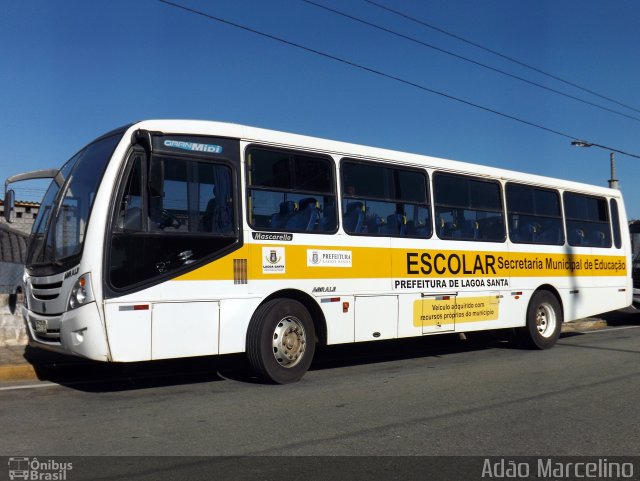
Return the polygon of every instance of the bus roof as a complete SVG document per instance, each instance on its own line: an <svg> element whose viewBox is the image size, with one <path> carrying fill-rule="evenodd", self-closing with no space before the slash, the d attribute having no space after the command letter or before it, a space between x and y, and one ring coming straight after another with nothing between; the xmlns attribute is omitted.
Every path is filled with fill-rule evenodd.
<svg viewBox="0 0 640 481"><path fill-rule="evenodd" d="M516 180L522 182L558 188L582 191L620 198L623 196L619 190L606 187L543 176L478 164L429 156L314 137L232 123L215 121L166 119L143 120L132 125L131 130L143 129L165 133L204 135L236 138L249 142L256 142L276 146L301 149L354 158L379 159L396 163L419 165L430 168L459 173L464 173L508 180Z"/></svg>

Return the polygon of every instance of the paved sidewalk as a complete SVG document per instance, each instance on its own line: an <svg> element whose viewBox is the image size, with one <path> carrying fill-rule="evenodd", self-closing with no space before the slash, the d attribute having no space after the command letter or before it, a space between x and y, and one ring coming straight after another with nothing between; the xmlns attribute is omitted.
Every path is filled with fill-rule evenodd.
<svg viewBox="0 0 640 481"><path fill-rule="evenodd" d="M105 374L113 364L88 360L74 356L55 353L43 349L26 346L8 346L0 348L0 382L8 381L48 379L69 373L88 372L98 376ZM610 326L636 324L640 324L640 310L636 311L628 307L628 309L606 313L595 318L588 318L566 323L563 326L562 332L567 333L597 329Z"/></svg>
<svg viewBox="0 0 640 481"><path fill-rule="evenodd" d="M83 365L96 364L95 362L77 357L59 354L41 349L24 346L6 346L0 347L0 381L35 380L43 378L54 372Z"/></svg>

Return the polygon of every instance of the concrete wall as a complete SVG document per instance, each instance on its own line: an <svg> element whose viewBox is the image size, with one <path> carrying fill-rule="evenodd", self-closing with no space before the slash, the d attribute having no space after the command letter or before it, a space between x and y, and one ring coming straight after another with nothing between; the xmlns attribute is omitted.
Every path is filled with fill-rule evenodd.
<svg viewBox="0 0 640 481"><path fill-rule="evenodd" d="M26 331L21 317L17 311L17 306L22 305L22 295L15 296L16 289L22 282L27 241L27 235L0 223L0 346L27 344L27 338Z"/></svg>
<svg viewBox="0 0 640 481"><path fill-rule="evenodd" d="M15 230L28 235L31 231L32 226L36 217L40 207L39 203L29 202L17 201L15 205L15 210L13 216L13 221L11 224L7 224L2 214L4 213L4 208L3 201L0 199L0 225L8 226Z"/></svg>
<svg viewBox="0 0 640 481"><path fill-rule="evenodd" d="M21 306L22 302L21 295L19 296L4 294L0 294L0 347L6 346L25 345L28 341L26 330L22 318L18 315L17 306Z"/></svg>

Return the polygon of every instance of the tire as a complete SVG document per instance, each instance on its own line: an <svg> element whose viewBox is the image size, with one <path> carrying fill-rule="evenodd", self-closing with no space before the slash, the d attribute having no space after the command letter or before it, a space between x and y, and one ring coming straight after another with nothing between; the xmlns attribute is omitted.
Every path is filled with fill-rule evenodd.
<svg viewBox="0 0 640 481"><path fill-rule="evenodd" d="M315 334L313 321L307 309L300 302L290 299L273 299L260 306L255 312L250 322L247 335L246 350L249 362L253 370L261 380L278 384L286 384L299 381L307 371L312 361L315 350Z"/></svg>
<svg viewBox="0 0 640 481"><path fill-rule="evenodd" d="M517 333L520 340L525 347L532 349L548 349L554 346L559 337L563 320L563 315L560 303L556 297L549 291L542 290L534 293L527 308L527 315L526 326L517 329Z"/></svg>

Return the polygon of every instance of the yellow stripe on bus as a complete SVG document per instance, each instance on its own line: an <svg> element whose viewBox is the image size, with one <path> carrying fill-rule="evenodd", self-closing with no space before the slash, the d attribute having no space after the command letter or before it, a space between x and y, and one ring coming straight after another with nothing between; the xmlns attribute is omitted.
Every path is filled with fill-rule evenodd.
<svg viewBox="0 0 640 481"><path fill-rule="evenodd" d="M224 257L177 278L176 280L233 280L233 259L248 259L248 280L289 279L414 278L451 278L542 277L627 276L627 260L625 256L612 255L562 254L459 250L425 250L396 248L392 249L384 248L248 244Z"/></svg>

